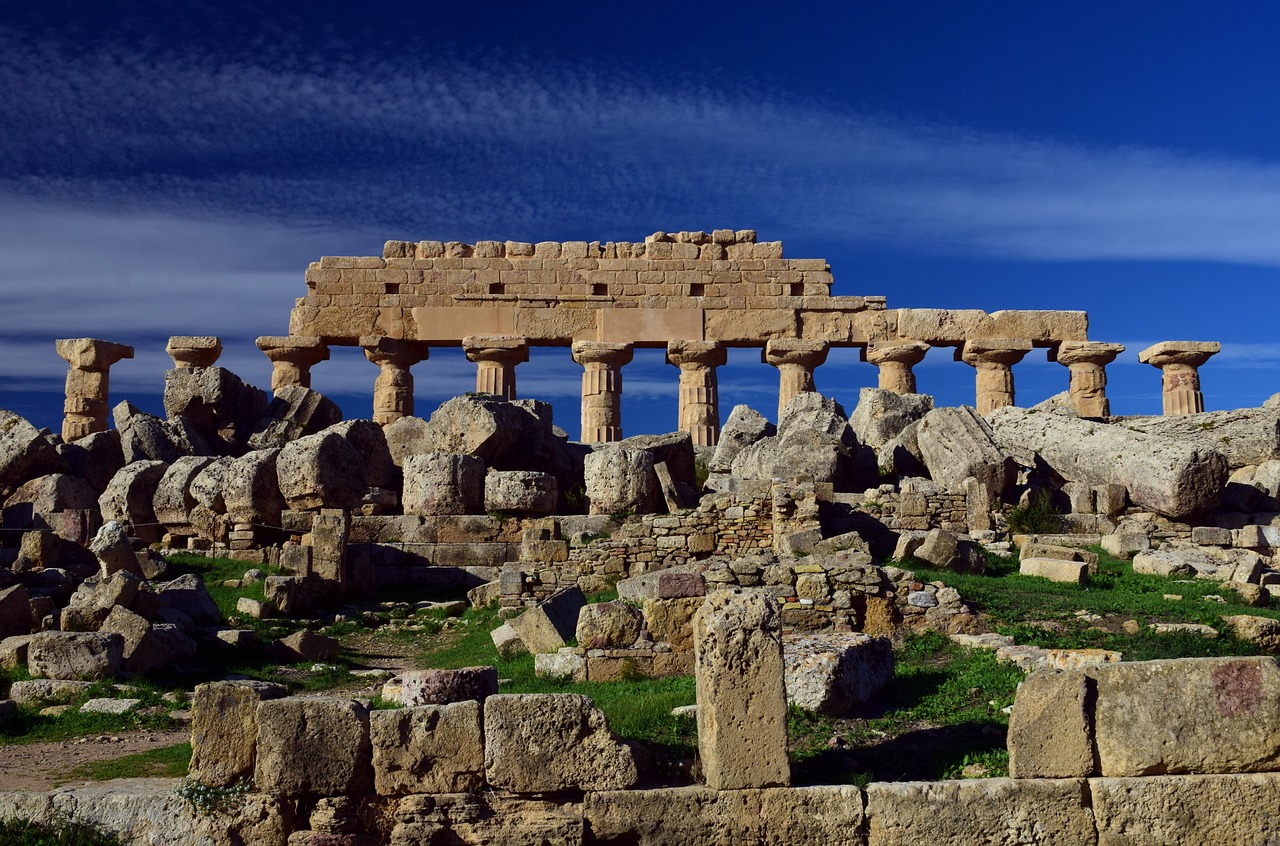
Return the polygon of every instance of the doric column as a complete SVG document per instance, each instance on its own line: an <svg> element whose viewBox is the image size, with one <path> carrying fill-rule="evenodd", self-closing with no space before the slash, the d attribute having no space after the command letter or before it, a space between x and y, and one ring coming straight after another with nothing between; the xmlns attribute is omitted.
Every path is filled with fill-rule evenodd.
<svg viewBox="0 0 1280 846"><path fill-rule="evenodd" d="M622 374L620 369L633 359L633 346L626 344L578 340L571 345L572 359L584 367L581 400L581 429L580 440L585 443L609 442L622 440L621 413Z"/></svg>
<svg viewBox="0 0 1280 846"><path fill-rule="evenodd" d="M509 400L516 399L515 365L528 360L528 340L520 336L467 336L462 342L467 358L477 364L477 393L493 394Z"/></svg>
<svg viewBox="0 0 1280 846"><path fill-rule="evenodd" d="M303 336L263 336L256 339L256 345L273 363L272 389L275 393L285 387L296 385L309 388L311 384L310 368L320 361L329 360L329 347L319 337Z"/></svg>
<svg viewBox="0 0 1280 846"><path fill-rule="evenodd" d="M1168 341L1153 345L1139 353L1139 361L1163 369L1163 414L1167 416L1204 412L1203 396L1201 392L1198 368L1212 356L1220 351L1220 344L1216 342Z"/></svg>
<svg viewBox="0 0 1280 846"><path fill-rule="evenodd" d="M720 431L720 417L718 403L718 381L716 368L725 364L727 359L726 349L722 344L712 341L674 340L667 344L666 363L679 367L678 416L678 430L689 432L694 446L713 446L717 444Z"/></svg>
<svg viewBox="0 0 1280 846"><path fill-rule="evenodd" d="M1050 350L1049 357L1068 367L1070 374L1069 393L1076 411L1083 417L1105 417L1110 415L1109 401L1105 393L1106 379L1105 366L1113 361L1126 348L1122 345L1091 341L1064 341L1059 347Z"/></svg>
<svg viewBox="0 0 1280 846"><path fill-rule="evenodd" d="M222 351L222 344L219 338L212 336L171 336L166 347L167 354L173 359L176 369L191 369L211 367L216 363Z"/></svg>
<svg viewBox="0 0 1280 846"><path fill-rule="evenodd" d="M825 361L830 345L824 341L810 341L794 339L772 339L767 342L761 359L765 362L779 369L780 377L778 413L780 417L784 408L798 393L815 391L813 371Z"/></svg>
<svg viewBox="0 0 1280 846"><path fill-rule="evenodd" d="M379 336L363 336L359 340L366 358L381 368L375 383L373 398L373 420L380 425L385 426L403 417L410 416L414 413L413 378L409 369L413 365L428 358L428 347L424 343Z"/></svg>
<svg viewBox="0 0 1280 846"><path fill-rule="evenodd" d="M929 348L928 344L921 342L875 342L863 349L862 355L863 359L877 366L879 371L878 385L880 389L900 394L911 394L917 392L917 382L912 368L922 361Z"/></svg>
<svg viewBox="0 0 1280 846"><path fill-rule="evenodd" d="M106 430L109 407L109 369L117 360L134 358L134 347L90 338L55 340L55 347L59 356L70 364L65 386L64 419L62 429L63 440L69 443L94 433Z"/></svg>
<svg viewBox="0 0 1280 846"><path fill-rule="evenodd" d="M976 368L976 398L975 407L979 414L985 414L997 408L1015 405L1014 379L1011 367L1020 361L1033 348L1030 340L997 339L967 341L956 351L956 359Z"/></svg>

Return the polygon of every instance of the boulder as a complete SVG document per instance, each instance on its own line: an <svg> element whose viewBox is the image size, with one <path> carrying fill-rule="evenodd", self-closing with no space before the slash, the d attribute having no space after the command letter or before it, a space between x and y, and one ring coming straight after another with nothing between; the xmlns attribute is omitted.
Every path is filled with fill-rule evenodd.
<svg viewBox="0 0 1280 846"><path fill-rule="evenodd" d="M41 476L66 471L66 466L49 435L21 417L0 408L0 497L5 499L27 481Z"/></svg>
<svg viewBox="0 0 1280 846"><path fill-rule="evenodd" d="M110 678L118 673L123 658L124 642L120 634L92 632L50 632L33 634L28 646L28 670L32 676L60 680L95 679Z"/></svg>
<svg viewBox="0 0 1280 846"><path fill-rule="evenodd" d="M900 476L924 476L929 473L919 446L918 437L920 421L912 421L897 436L891 439L875 451L879 473Z"/></svg>
<svg viewBox="0 0 1280 846"><path fill-rule="evenodd" d="M734 460L743 450L762 439L776 435L776 427L758 412L746 405L737 405L732 410L729 416L722 426L716 448L710 463L710 469L714 472L730 472Z"/></svg>
<svg viewBox="0 0 1280 846"><path fill-rule="evenodd" d="M100 564L102 576L108 578L118 571L126 571L141 577L142 573L131 541L128 535L124 524L116 520L109 520L103 524L91 542L89 548Z"/></svg>
<svg viewBox="0 0 1280 846"><path fill-rule="evenodd" d="M351 443L331 428L293 441L281 448L276 460L276 471L280 492L288 509L302 511L329 508L351 510L358 507L366 491L364 459Z"/></svg>
<svg viewBox="0 0 1280 846"><path fill-rule="evenodd" d="M168 467L166 463L156 460L144 460L127 464L116 473L99 499L99 507L104 521L115 520L131 524L139 537L148 542L158 541L163 533L157 523L153 505L155 492Z"/></svg>
<svg viewBox="0 0 1280 846"><path fill-rule="evenodd" d="M578 618L581 611L586 604L586 598L577 586L559 591L518 616L511 618L507 623L516 633L523 643L526 650L534 654L555 652L575 637Z"/></svg>
<svg viewBox="0 0 1280 846"><path fill-rule="evenodd" d="M125 463L119 431L113 429L93 433L70 444L63 444L57 447L71 476L84 480L94 490L93 501L103 492L113 476Z"/></svg>
<svg viewBox="0 0 1280 846"><path fill-rule="evenodd" d="M495 628L491 633L491 638L497 652L500 657L507 659L523 654L527 654L529 650L521 637L509 623L505 623Z"/></svg>
<svg viewBox="0 0 1280 846"><path fill-rule="evenodd" d="M762 438L739 452L732 462L732 475L745 479L778 479L830 482L843 491L851 481L858 442L839 403L815 392L801 392L781 412L776 436Z"/></svg>
<svg viewBox="0 0 1280 846"><path fill-rule="evenodd" d="M221 625L224 621L221 613L199 577L192 574L185 574L159 587L158 592L159 608L175 610L187 615L196 627Z"/></svg>
<svg viewBox="0 0 1280 846"><path fill-rule="evenodd" d="M652 455L646 451L606 445L587 456L584 462L584 481L590 514L647 514L656 512L659 494Z"/></svg>
<svg viewBox="0 0 1280 846"><path fill-rule="evenodd" d="M433 669L404 671L401 675L402 701L405 706L442 705L470 700L482 702L489 696L498 693L498 680L496 668L484 666L453 669Z"/></svg>
<svg viewBox="0 0 1280 846"><path fill-rule="evenodd" d="M219 514L225 514L226 508L223 492L224 479L234 459L225 457L212 460L193 476L187 490L194 503L192 509L197 505Z"/></svg>
<svg viewBox="0 0 1280 846"><path fill-rule="evenodd" d="M915 434L921 458L932 479L949 491L961 491L966 478L973 477L995 496L999 496L1011 486L1016 477L1016 465L1006 450L997 443L991 425L971 407L934 408L919 421Z"/></svg>
<svg viewBox="0 0 1280 846"><path fill-rule="evenodd" d="M317 661L330 661L336 658L340 650L340 643L335 639L303 629L287 637L274 641L269 648L269 652L273 658L281 663L293 663Z"/></svg>
<svg viewBox="0 0 1280 846"><path fill-rule="evenodd" d="M485 754L481 723L481 704L475 701L462 701L450 704L417 706L370 712L369 719L374 789L378 795L388 796L469 792L484 787Z"/></svg>
<svg viewBox="0 0 1280 846"><path fill-rule="evenodd" d="M100 627L99 632L111 632L121 635L124 643L121 670L126 673L137 675L147 673L160 668L171 667L174 663L194 657L197 644L171 624L151 624L143 617L121 606L114 607Z"/></svg>
<svg viewBox="0 0 1280 846"><path fill-rule="evenodd" d="M519 447L521 433L527 424L525 411L514 403L489 394L456 396L437 408L428 421L425 442L431 452L454 453L475 456L489 466L494 466L511 451Z"/></svg>
<svg viewBox="0 0 1280 846"><path fill-rule="evenodd" d="M698 710L698 744L707 786L718 790L743 789L790 785L790 769L787 757L787 711L780 615L774 603L761 593L719 590L706 597L693 620Z"/></svg>
<svg viewBox="0 0 1280 846"><path fill-rule="evenodd" d="M69 631L96 631L115 606L132 608L141 594L146 592L139 577L131 571L121 570L107 576L97 575L87 578L78 586L61 614L63 629ZM147 601L154 602L154 597L147 593Z"/></svg>
<svg viewBox="0 0 1280 846"><path fill-rule="evenodd" d="M280 526L280 513L285 507L285 502L279 486L276 464L281 449L267 449L251 451L226 463L222 478L222 492L226 515L230 521L237 523L253 523L270 526Z"/></svg>
<svg viewBox="0 0 1280 846"><path fill-rule="evenodd" d="M633 646L639 637L645 619L639 610L620 601L584 605L579 614L576 629L576 638L579 646L588 649L623 648Z"/></svg>
<svg viewBox="0 0 1280 846"><path fill-rule="evenodd" d="M253 776L257 734L257 708L260 702L285 697L285 689L280 685L252 680L208 682L197 686L191 699L192 728L191 739L192 755L188 776L194 780L212 787L224 787Z"/></svg>
<svg viewBox="0 0 1280 846"><path fill-rule="evenodd" d="M843 717L852 707L868 702L888 684L894 673L893 647L888 639L859 633L845 632L783 638L786 695L788 703L807 711Z"/></svg>
<svg viewBox="0 0 1280 846"><path fill-rule="evenodd" d="M492 470L484 476L484 511L489 512L498 512L517 515L547 515L555 513L559 497L557 479L550 474L532 471L504 471Z"/></svg>
<svg viewBox="0 0 1280 846"><path fill-rule="evenodd" d="M238 454L244 450L257 422L263 415L268 405L266 392L242 381L236 374L222 367L211 366L176 369L166 371L163 402L166 415L170 422L182 421L213 447L216 453L226 455Z"/></svg>
<svg viewBox="0 0 1280 846"><path fill-rule="evenodd" d="M26 665L28 650L31 634L16 635L6 636L0 640L0 669L12 671Z"/></svg>
<svg viewBox="0 0 1280 846"><path fill-rule="evenodd" d="M485 477L484 463L481 459L466 454L429 452L408 457L405 461L402 502L405 514L423 516L458 514L475 514L483 512Z"/></svg>
<svg viewBox="0 0 1280 846"><path fill-rule="evenodd" d="M337 405L316 391L297 385L289 385L276 390L273 397L254 426L253 433L249 436L248 445L252 450L277 449L296 439L316 433L342 420L342 414Z"/></svg>
<svg viewBox="0 0 1280 846"><path fill-rule="evenodd" d="M907 425L922 419L934 406L933 396L921 394L901 394L877 388L865 387L860 390L858 405L848 420L860 444L877 451L901 435Z"/></svg>
<svg viewBox="0 0 1280 846"><path fill-rule="evenodd" d="M156 487L152 504L157 521L163 524L166 530L176 535L191 535L190 512L198 502L191 491L192 483L215 459L207 456L182 456L168 466Z"/></svg>
<svg viewBox="0 0 1280 846"><path fill-rule="evenodd" d="M371 787L371 748L369 736L369 714L364 706L354 701L332 698L289 698L261 701L256 710L257 740L254 781L260 791L291 797L311 795L333 796L366 793Z"/></svg>
<svg viewBox="0 0 1280 846"><path fill-rule="evenodd" d="M487 698L484 704L485 774L488 785L518 793L550 793L565 790L593 791L625 789L634 786L638 777L635 755L631 747L610 733L604 716L587 697L575 694L499 694Z"/></svg>
<svg viewBox="0 0 1280 846"><path fill-rule="evenodd" d="M1134 506L1176 519L1213 508L1221 500L1228 475L1227 461L1220 452L1175 439L1134 431L1129 428L1051 414L1037 414L1008 406L992 412L987 418L999 444L1029 466L1045 466L1065 480L1096 485L1123 484Z"/></svg>

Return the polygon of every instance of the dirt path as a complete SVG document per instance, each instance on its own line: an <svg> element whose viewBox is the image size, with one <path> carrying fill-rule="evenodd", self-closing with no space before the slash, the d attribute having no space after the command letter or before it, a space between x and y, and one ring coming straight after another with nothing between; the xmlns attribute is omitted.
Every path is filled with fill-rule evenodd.
<svg viewBox="0 0 1280 846"><path fill-rule="evenodd" d="M170 731L146 730L94 736L69 740L16 745L0 745L0 791L47 791L67 781L67 774L77 766L86 762L115 759L136 753L173 746L190 741L190 728L181 728Z"/></svg>

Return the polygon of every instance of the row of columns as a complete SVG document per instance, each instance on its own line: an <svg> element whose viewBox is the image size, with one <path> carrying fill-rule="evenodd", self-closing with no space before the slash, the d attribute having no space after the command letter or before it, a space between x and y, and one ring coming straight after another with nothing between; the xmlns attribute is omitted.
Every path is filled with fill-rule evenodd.
<svg viewBox="0 0 1280 846"><path fill-rule="evenodd" d="M67 443L107 428L109 367L117 361L134 356L133 347L89 338L56 340L57 353L69 363L62 435ZM712 446L718 441L720 426L717 369L728 361L725 345L712 341L674 340L667 344L666 362L679 368L678 428L689 433L695 445ZM622 367L633 359L633 345L580 340L571 345L573 360L582 366L582 441L605 442L621 440ZM359 338L365 357L380 368L374 390L374 420L383 426L414 413L414 385L410 367L429 358L427 343L377 336ZM1197 368L1221 349L1217 342L1161 342L1139 353L1139 360L1162 369L1164 415L1196 413L1204 409ZM1029 339L969 340L957 347L954 358L976 368L976 408L981 414L1014 403L1013 367L1033 348ZM1070 398L1082 417L1109 416L1105 367L1126 349L1121 345L1090 341L1066 341L1049 350L1049 357L1070 369ZM462 340L466 357L477 365L476 391L514 400L516 396L515 366L528 360L529 341L519 336L473 336ZM779 414L797 394L815 390L813 371L825 361L830 347L826 342L775 338L765 344L761 359L779 370ZM311 387L310 368L329 357L329 346L317 337L268 336L257 339L257 347L273 362L272 389L277 392L289 385ZM922 361L930 345L922 342L869 343L861 357L879 368L879 388L897 393L915 393L914 366ZM166 348L178 369L213 366L221 351L221 342L215 337L174 336Z"/></svg>

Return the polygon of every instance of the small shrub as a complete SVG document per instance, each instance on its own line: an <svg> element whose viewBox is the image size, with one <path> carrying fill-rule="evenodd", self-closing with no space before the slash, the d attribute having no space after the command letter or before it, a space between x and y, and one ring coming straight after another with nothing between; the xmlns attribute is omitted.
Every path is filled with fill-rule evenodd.
<svg viewBox="0 0 1280 846"><path fill-rule="evenodd" d="M700 495L704 489L710 474L710 469L707 463L703 459L699 458L695 460L694 470L695 468L695 491Z"/></svg>
<svg viewBox="0 0 1280 846"><path fill-rule="evenodd" d="M1053 504L1048 490L1040 489L1033 493L1027 505L1011 506L1005 510L1004 515L1011 532L1021 534L1051 534L1061 531L1063 526L1062 516Z"/></svg>
<svg viewBox="0 0 1280 846"><path fill-rule="evenodd" d="M175 794L191 803L199 815L205 815L227 810L239 802L242 796L253 787L247 778L243 778L231 785L222 787L208 785L189 777L183 779L174 790Z"/></svg>

